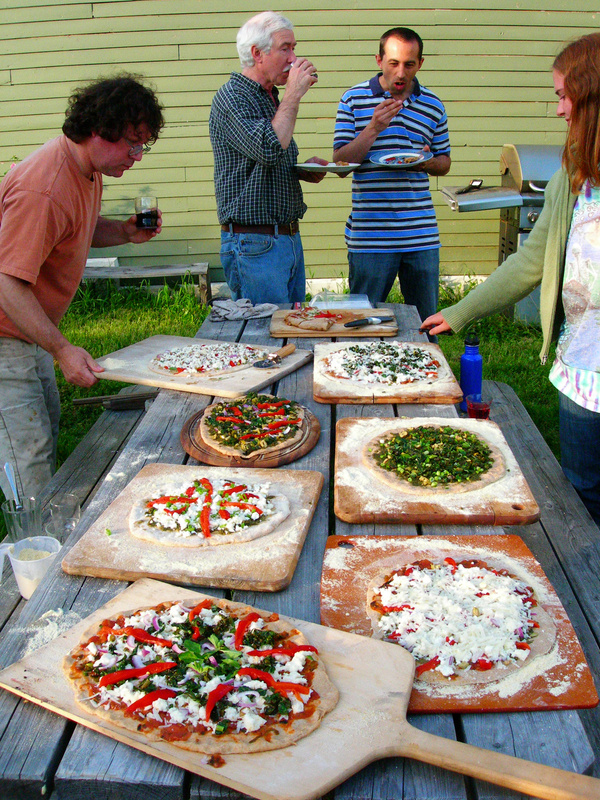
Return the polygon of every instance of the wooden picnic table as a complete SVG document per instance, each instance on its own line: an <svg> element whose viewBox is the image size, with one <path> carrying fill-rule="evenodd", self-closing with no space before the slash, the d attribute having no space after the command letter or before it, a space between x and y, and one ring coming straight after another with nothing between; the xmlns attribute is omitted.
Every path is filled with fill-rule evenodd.
<svg viewBox="0 0 600 800"><path fill-rule="evenodd" d="M94 799L145 800L202 800L243 797L237 792L137 751L2 691L0 695L0 798L20 800L51 796L65 800L80 800L89 793ZM494 401L492 417L501 427L541 508L540 522L503 531L519 534L538 559L570 616L596 680L600 674L600 534L513 390L505 384L485 382ZM85 501L81 521L64 546L67 550L147 462L192 463L180 445L180 431L185 421L213 400L209 397L163 389L146 410L105 411L44 492L44 500L74 490ZM311 364L283 378L273 389L307 406L319 420L322 433L316 448L285 468L321 471L326 481L292 581L286 589L273 593L206 589L208 593L245 602L289 616L319 623L319 586L325 542L329 534L494 534L503 530L485 526L357 525L338 521L330 505L332 474L331 449L336 421L344 417L408 415L456 417L455 406L413 405L324 405L313 401ZM600 709L509 713L436 714L413 716L410 723L437 735L563 769L600 776ZM65 575L56 561L29 602L21 601L8 564L0 591L0 669L87 616L125 588L121 581ZM371 764L331 792L327 800L400 799L447 800L521 798L518 793L415 761L395 757ZM198 337L273 345L267 319L202 324ZM394 305L401 341L421 341L415 307ZM295 340L300 349L312 348L318 339Z"/></svg>

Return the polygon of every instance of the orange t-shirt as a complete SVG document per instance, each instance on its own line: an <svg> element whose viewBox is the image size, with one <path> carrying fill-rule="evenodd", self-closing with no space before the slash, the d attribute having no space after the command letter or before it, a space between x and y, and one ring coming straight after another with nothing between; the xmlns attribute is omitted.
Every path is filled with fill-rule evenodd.
<svg viewBox="0 0 600 800"><path fill-rule="evenodd" d="M82 174L68 149L65 136L60 136L47 143L9 171L0 185L0 272L19 278L31 284L33 293L52 322L57 326L66 311L80 283L100 211L102 191L102 175L95 172L91 180ZM12 322L0 308L0 336L31 341Z"/></svg>

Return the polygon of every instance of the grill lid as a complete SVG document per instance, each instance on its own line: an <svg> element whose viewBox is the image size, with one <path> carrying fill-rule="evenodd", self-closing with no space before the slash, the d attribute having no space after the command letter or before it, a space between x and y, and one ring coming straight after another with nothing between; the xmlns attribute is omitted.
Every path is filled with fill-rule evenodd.
<svg viewBox="0 0 600 800"><path fill-rule="evenodd" d="M500 171L503 176L503 185L513 186L521 192L538 192L542 193L548 181L561 165L562 146L538 145L519 145L505 144L502 149L500 159Z"/></svg>
<svg viewBox="0 0 600 800"><path fill-rule="evenodd" d="M477 211L523 206L523 200L522 195L517 189L503 186L489 187L483 187L467 194L457 194L458 186L441 187L441 194L452 210L460 212Z"/></svg>

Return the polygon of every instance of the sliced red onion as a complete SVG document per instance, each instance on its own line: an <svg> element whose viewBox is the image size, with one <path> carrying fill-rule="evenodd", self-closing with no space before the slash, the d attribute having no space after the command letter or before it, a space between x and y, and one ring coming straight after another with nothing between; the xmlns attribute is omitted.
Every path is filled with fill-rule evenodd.
<svg viewBox="0 0 600 800"><path fill-rule="evenodd" d="M210 656L208 659L208 660L213 666L217 667L218 665L218 663L215 657L214 656Z"/></svg>
<svg viewBox="0 0 600 800"><path fill-rule="evenodd" d="M155 630L158 631L160 630L160 627L157 616L155 615L152 620L152 624Z"/></svg>
<svg viewBox="0 0 600 800"><path fill-rule="evenodd" d="M494 618L490 618L490 623L494 626L498 628L500 627L500 623Z"/></svg>
<svg viewBox="0 0 600 800"><path fill-rule="evenodd" d="M182 648L181 649L177 643L173 643L171 650L177 654L181 654L186 651L184 651Z"/></svg>
<svg viewBox="0 0 600 800"><path fill-rule="evenodd" d="M133 665L136 669L144 666L144 662L140 655L136 654L134 654L131 659L131 661Z"/></svg>
<svg viewBox="0 0 600 800"><path fill-rule="evenodd" d="M131 635L127 637L126 643L129 648L132 649L136 646L135 638Z"/></svg>
<svg viewBox="0 0 600 800"><path fill-rule="evenodd" d="M109 661L103 660L102 665L102 669L107 669L111 668L116 664L118 660L117 656L113 654L111 659Z"/></svg>

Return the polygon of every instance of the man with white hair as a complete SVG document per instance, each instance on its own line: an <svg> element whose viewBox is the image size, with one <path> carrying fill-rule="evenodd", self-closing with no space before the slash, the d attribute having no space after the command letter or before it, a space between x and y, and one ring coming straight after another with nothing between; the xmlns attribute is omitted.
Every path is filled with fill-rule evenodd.
<svg viewBox="0 0 600 800"><path fill-rule="evenodd" d="M221 226L221 262L233 299L248 298L253 303L294 303L305 300L305 270L299 223L306 210L299 179L317 183L326 175L296 169L298 150L293 134L301 99L318 80L314 65L305 58L296 58L292 22L275 12L264 12L251 18L239 30L236 42L243 72L232 73L229 81L215 95L210 112L209 129L214 155L214 176L218 215ZM286 86L283 100L279 100L277 86ZM327 165L325 160L313 156L308 161Z"/></svg>

